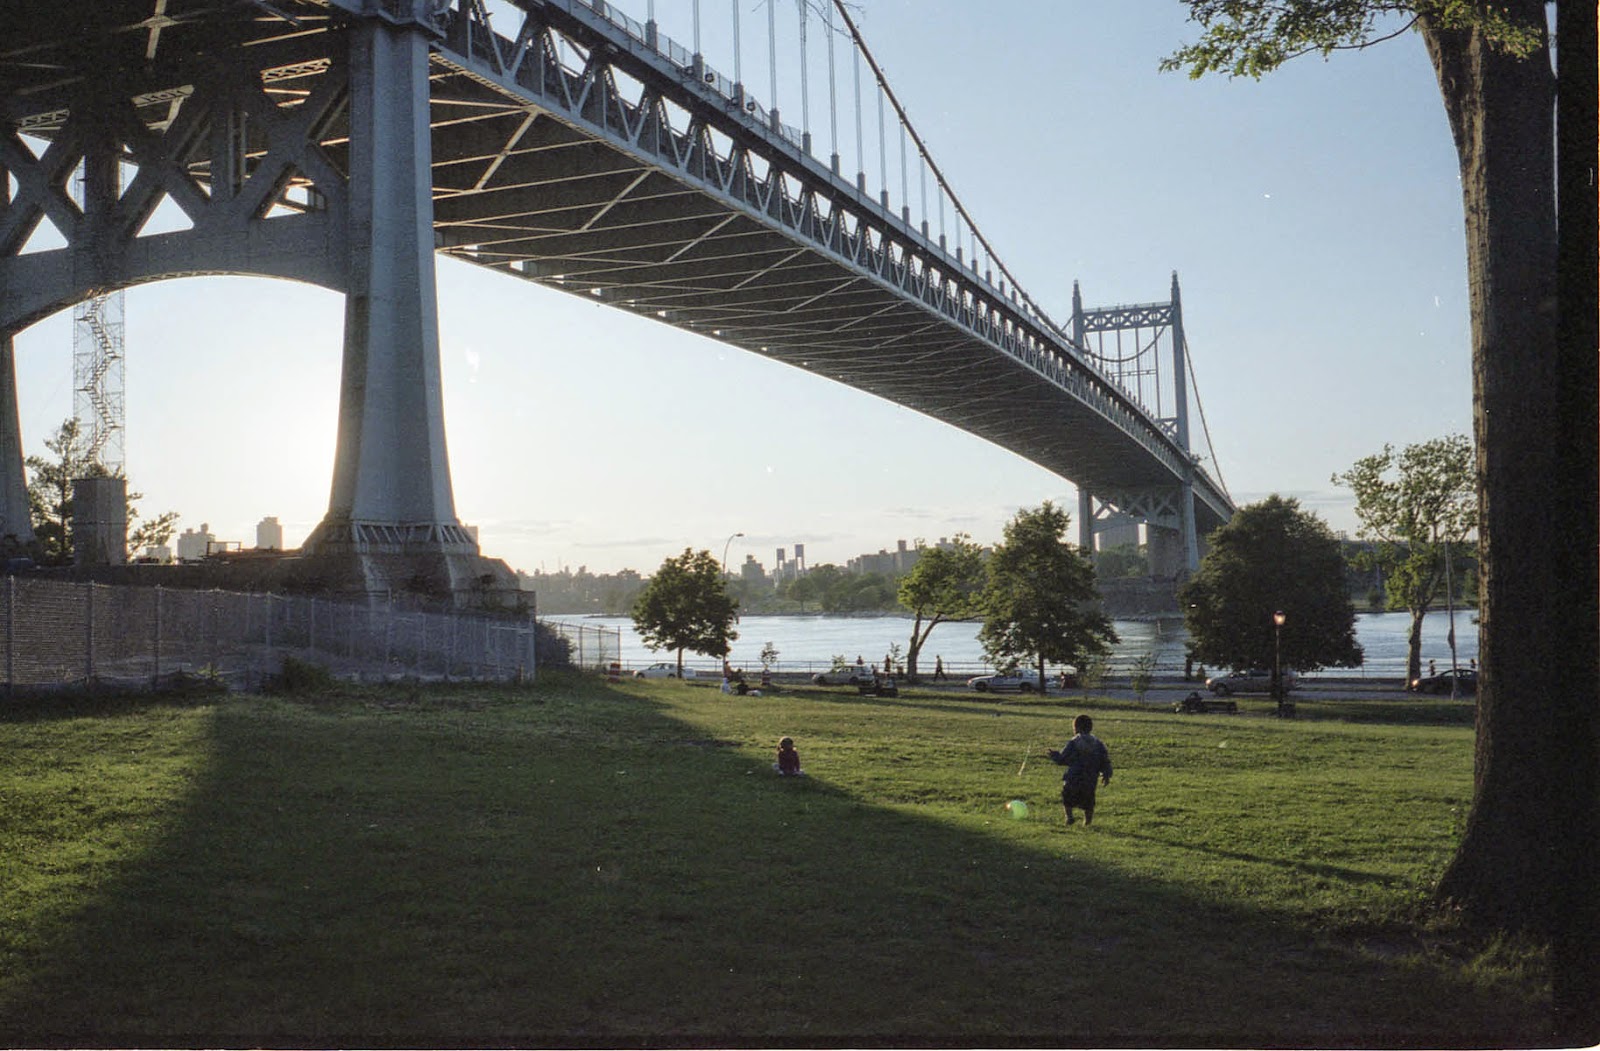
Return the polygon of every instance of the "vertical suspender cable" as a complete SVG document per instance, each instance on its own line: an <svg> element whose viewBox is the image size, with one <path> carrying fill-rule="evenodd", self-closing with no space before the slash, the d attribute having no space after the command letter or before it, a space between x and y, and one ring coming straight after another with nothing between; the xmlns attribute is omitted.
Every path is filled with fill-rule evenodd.
<svg viewBox="0 0 1600 1051"><path fill-rule="evenodd" d="M734 45L734 82L736 86L736 92L742 103L743 87L741 53L742 53L739 12L739 0L731 0L732 22Z"/></svg>
<svg viewBox="0 0 1600 1051"><path fill-rule="evenodd" d="M694 56L698 62L703 53L701 47L701 13L700 0L693 0L693 36Z"/></svg>
<svg viewBox="0 0 1600 1051"><path fill-rule="evenodd" d="M902 220L908 224L910 221L908 167L906 145L906 131L904 123L900 123L899 130L902 202Z"/></svg>
<svg viewBox="0 0 1600 1051"><path fill-rule="evenodd" d="M809 97L807 51L807 0L797 0L797 7L799 15L799 35L802 103L802 124L803 148L808 155L811 151L811 138L809 118Z"/></svg>
<svg viewBox="0 0 1600 1051"><path fill-rule="evenodd" d="M769 105L772 115L773 131L779 131L778 105L777 86L778 82L776 40L776 13L777 0L768 0L769 58L769 72L770 84Z"/></svg>
<svg viewBox="0 0 1600 1051"><path fill-rule="evenodd" d="M924 163L932 167L940 188L948 188L944 178L929 154L927 148L910 124L909 118L897 98L846 8L841 0L832 0L833 9L837 9L847 30L867 61L874 75L883 87L897 115L908 131ZM1063 329L1024 292L1020 298L1030 312L1043 324L1059 335L1067 336ZM1004 265L996 259L1003 276L1008 276L1020 291L1020 284ZM972 223L974 234L994 256L987 242L977 230L976 224ZM952 194L951 200L956 210L964 215L964 209Z"/></svg>
<svg viewBox="0 0 1600 1051"><path fill-rule="evenodd" d="M827 37L828 83L831 153L831 169L836 176L840 170L840 162L838 145L836 94L836 82L833 23L833 8L830 4L825 10L825 29Z"/></svg>
<svg viewBox="0 0 1600 1051"><path fill-rule="evenodd" d="M877 94L877 114L879 138L879 158L880 170L881 206L887 211L889 207L889 195L888 184L889 174L887 166L885 112L883 93L880 85Z"/></svg>
<svg viewBox="0 0 1600 1051"><path fill-rule="evenodd" d="M922 153L922 149L917 149L917 180L922 186L922 237L928 237L928 155ZM903 129L907 125L901 125Z"/></svg>
<svg viewBox="0 0 1600 1051"><path fill-rule="evenodd" d="M861 90L860 59L859 49L853 49L853 85L854 89L857 163L857 188L863 195L866 191L865 163Z"/></svg>

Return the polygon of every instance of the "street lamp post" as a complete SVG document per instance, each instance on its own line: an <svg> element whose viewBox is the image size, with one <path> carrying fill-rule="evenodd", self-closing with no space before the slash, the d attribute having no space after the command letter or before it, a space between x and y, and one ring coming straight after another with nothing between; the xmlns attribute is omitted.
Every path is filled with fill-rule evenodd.
<svg viewBox="0 0 1600 1051"><path fill-rule="evenodd" d="M726 562L729 549L733 539L742 537L746 534L742 532L737 532L730 535L726 541L721 563L721 569L723 577L726 578Z"/></svg>
<svg viewBox="0 0 1600 1051"><path fill-rule="evenodd" d="M1286 614L1280 610L1274 612L1273 618L1275 637L1275 654L1273 684L1273 690L1279 716L1284 714L1284 694L1282 678L1281 657L1281 637L1282 629L1286 621Z"/></svg>

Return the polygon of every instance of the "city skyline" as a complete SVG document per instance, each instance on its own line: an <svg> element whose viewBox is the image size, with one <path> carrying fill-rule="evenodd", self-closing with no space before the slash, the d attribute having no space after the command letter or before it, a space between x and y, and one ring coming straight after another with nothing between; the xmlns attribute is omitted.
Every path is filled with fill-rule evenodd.
<svg viewBox="0 0 1600 1051"><path fill-rule="evenodd" d="M990 10L976 23L956 0L863 3L857 22L958 194L1029 293L1058 320L1068 316L1074 279L1090 306L1163 300L1177 270L1201 402L1218 455L1213 466L1240 505L1280 491L1353 534L1351 502L1328 479L1371 451L1471 429L1466 286L1457 164L1430 67L1414 33L1366 52L1300 60L1259 83L1157 73L1159 60L1196 35L1179 5L1015 4ZM810 563L842 563L893 538L966 534L991 545L1015 510L1051 499L1077 516L1071 484L963 432L834 383L635 316L441 258L439 272L443 388L457 515L479 532L484 553L525 571L560 566L648 572L686 547L719 553L731 533L730 566L804 537ZM300 543L326 510L336 428L343 298L321 289L257 279L205 276L127 291L127 470L144 512L179 511L179 531L207 522L221 540L248 541L262 517L277 516L289 545ZM33 455L71 412L71 311L34 325L16 339L24 450ZM687 4L657 4L664 31L687 38ZM949 75L952 40L965 76ZM709 39L707 61L728 63Z"/></svg>

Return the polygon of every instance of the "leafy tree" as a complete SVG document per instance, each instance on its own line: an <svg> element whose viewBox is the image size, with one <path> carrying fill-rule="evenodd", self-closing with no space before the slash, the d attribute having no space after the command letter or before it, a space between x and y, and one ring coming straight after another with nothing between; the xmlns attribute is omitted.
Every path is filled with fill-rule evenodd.
<svg viewBox="0 0 1600 1051"><path fill-rule="evenodd" d="M809 573L803 576L799 576L788 582L781 592L787 598L798 603L800 607L800 612L804 613L806 602L818 599L818 581Z"/></svg>
<svg viewBox="0 0 1600 1051"><path fill-rule="evenodd" d="M60 564L71 562L75 552L72 524L74 510L73 483L80 478L120 477L120 473L109 472L96 457L76 418L68 418L44 445L50 456L29 456L25 462L30 474L28 492L36 542L39 546L42 562ZM126 544L133 552L164 544L172 537L179 515L171 510L141 523L134 502L143 498L141 493L127 492L126 518L130 529Z"/></svg>
<svg viewBox="0 0 1600 1051"><path fill-rule="evenodd" d="M107 473L94 457L76 418L68 418L53 437L45 440L44 445L50 456L29 455L25 461L29 474L28 495L35 536L44 562L60 564L70 562L73 555L72 519L73 515L72 482L80 478L103 476Z"/></svg>
<svg viewBox="0 0 1600 1051"><path fill-rule="evenodd" d="M1118 638L1108 618L1094 606L1099 597L1092 563L1076 546L1065 541L1070 515L1046 500L1038 509L1021 509L1004 527L1003 540L987 561L988 579L982 598L985 621L978 635L988 655L998 666L1022 657L1031 657L1044 684L1046 663L1082 664L1086 658L1106 653Z"/></svg>
<svg viewBox="0 0 1600 1051"><path fill-rule="evenodd" d="M1157 661L1156 653L1146 652L1136 659L1130 672L1130 686L1135 692L1142 703L1152 684Z"/></svg>
<svg viewBox="0 0 1600 1051"><path fill-rule="evenodd" d="M665 648L676 652L678 676L682 679L684 650L713 657L725 657L738 633L732 629L738 606L725 589L719 562L709 551L694 552L687 548L681 556L666 559L638 596L632 611L635 628L643 642L653 651Z"/></svg>
<svg viewBox="0 0 1600 1051"><path fill-rule="evenodd" d="M882 573L847 573L834 567L826 567L835 569L835 575L827 583L821 597L821 604L824 612L862 612L892 608L895 592L893 581Z"/></svg>
<svg viewBox="0 0 1600 1051"><path fill-rule="evenodd" d="M981 612L979 600L987 580L981 546L973 542L967 533L956 534L948 548L924 548L912 569L900 581L897 594L898 602L913 613L913 623L907 651L906 666L909 679L916 682L919 655L933 629L942 622L970 620Z"/></svg>
<svg viewBox="0 0 1600 1051"><path fill-rule="evenodd" d="M1356 666L1362 661L1362 651L1355 639L1355 613L1344 586L1344 569L1340 544L1319 516L1303 511L1296 500L1275 496L1242 508L1224 525L1209 535L1210 548L1196 573L1178 592L1190 638L1189 651L1196 660L1225 668L1287 668L1303 672L1325 666ZM1287 617L1284 631L1276 631L1273 614L1280 611Z"/></svg>
<svg viewBox="0 0 1600 1051"><path fill-rule="evenodd" d="M1149 575L1149 563L1147 551L1139 545L1130 543L1111 547L1100 551L1096 560L1097 575L1102 579L1117 579L1135 577L1144 577Z"/></svg>
<svg viewBox="0 0 1600 1051"><path fill-rule="evenodd" d="M1354 491L1362 538L1377 541L1369 556L1384 574L1389 606L1409 610L1412 623L1408 637L1407 682L1417 679L1421 670L1421 644L1423 619L1447 583L1448 560L1476 526L1476 505L1473 492L1473 450L1466 436L1454 435L1410 445L1397 455L1387 443L1381 452L1359 459L1346 473L1333 475L1332 481Z"/></svg>
<svg viewBox="0 0 1600 1051"><path fill-rule="evenodd" d="M1461 843L1438 887L1439 898L1491 922L1556 934L1555 1000L1563 1031L1592 1039L1600 1014L1600 900L1592 889L1592 859L1600 849L1600 711L1595 670L1600 623L1596 599L1600 510L1593 499L1573 499L1560 516L1550 514L1549 493L1592 495L1600 478L1595 437L1600 384L1594 364L1597 322L1593 304L1596 243L1595 11L1574 1L1553 5L1564 56L1557 82L1545 0L1184 0L1205 34L1163 62L1164 67L1258 77L1294 56L1376 44L1378 15L1400 11L1419 32L1434 67L1458 153L1466 229L1479 509L1480 674L1473 803ZM1556 201L1558 160L1561 214L1558 227ZM1558 110L1562 147L1555 152Z"/></svg>
<svg viewBox="0 0 1600 1051"><path fill-rule="evenodd" d="M154 547L163 547L167 545L174 534L179 516L175 511L164 512L153 519L138 521L138 514L130 501L140 498L140 494L129 494L128 518L130 529L128 536L128 547L131 552L142 552Z"/></svg>

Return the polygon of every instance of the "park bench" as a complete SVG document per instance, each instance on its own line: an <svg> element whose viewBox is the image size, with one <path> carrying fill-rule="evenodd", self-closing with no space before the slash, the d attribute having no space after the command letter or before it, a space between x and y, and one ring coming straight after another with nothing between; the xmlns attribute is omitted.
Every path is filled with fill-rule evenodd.
<svg viewBox="0 0 1600 1051"><path fill-rule="evenodd" d="M1173 706L1174 710L1184 714L1211 714L1215 713L1236 714L1238 710L1237 703L1230 698L1207 698L1195 692Z"/></svg>

